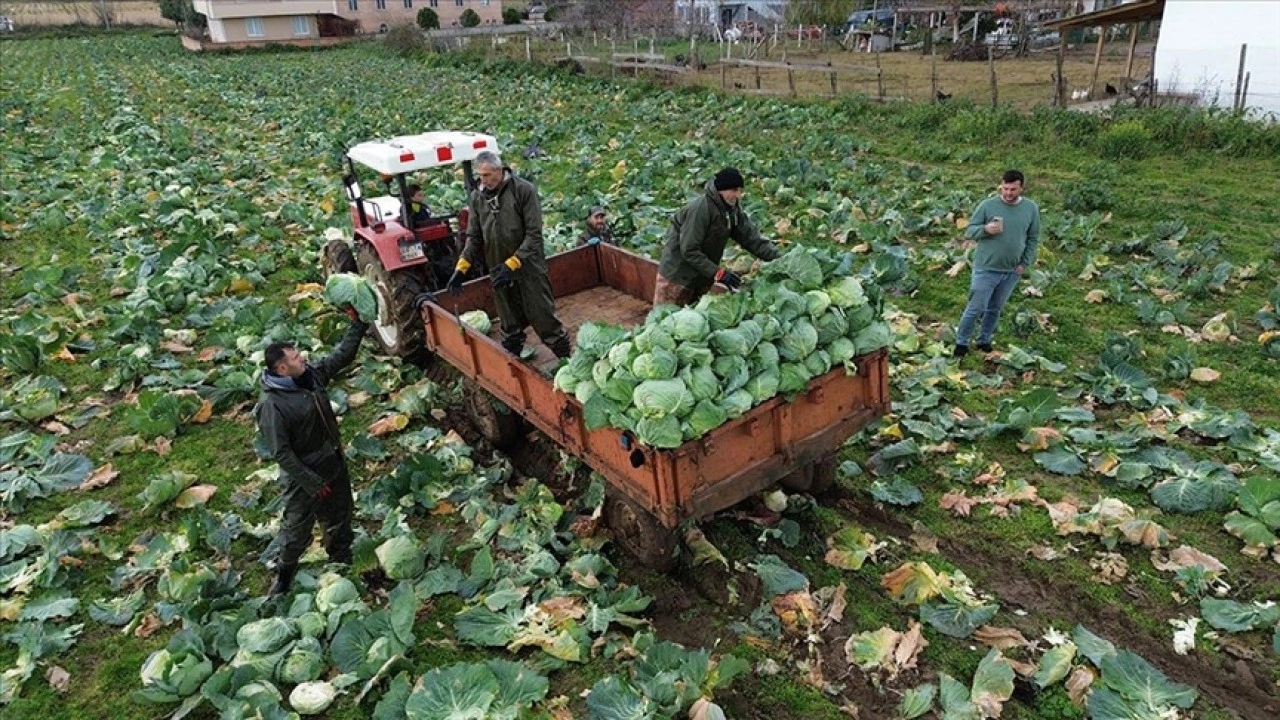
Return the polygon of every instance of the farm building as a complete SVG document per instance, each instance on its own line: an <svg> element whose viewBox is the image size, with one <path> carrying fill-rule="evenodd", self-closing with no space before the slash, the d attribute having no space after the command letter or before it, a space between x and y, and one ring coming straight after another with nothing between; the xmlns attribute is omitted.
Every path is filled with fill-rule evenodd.
<svg viewBox="0 0 1280 720"><path fill-rule="evenodd" d="M676 20L684 24L698 26L710 26L727 29L746 23L763 25L783 22L788 2L775 0L740 0L736 1L716 0L675 0L674 7Z"/></svg>
<svg viewBox="0 0 1280 720"><path fill-rule="evenodd" d="M340 40L356 32L370 33L385 32L393 25L414 22L421 8L430 8L438 14L442 29L459 25L463 13L472 9L480 18L482 24L502 23L502 0L194 0L194 10L208 19L207 43L194 40L187 46L247 46L271 43L300 44L321 44Z"/></svg>
<svg viewBox="0 0 1280 720"><path fill-rule="evenodd" d="M1130 67L1139 22L1160 22L1155 48L1153 76L1155 92L1159 97L1208 106L1245 109L1258 116L1280 117L1280 14L1280 3L1245 0L1138 0L1046 23L1046 27L1066 31L1075 28L1104 28L1098 39L1098 59L1109 27L1128 24L1130 31ZM1096 69L1092 86L1097 86Z"/></svg>

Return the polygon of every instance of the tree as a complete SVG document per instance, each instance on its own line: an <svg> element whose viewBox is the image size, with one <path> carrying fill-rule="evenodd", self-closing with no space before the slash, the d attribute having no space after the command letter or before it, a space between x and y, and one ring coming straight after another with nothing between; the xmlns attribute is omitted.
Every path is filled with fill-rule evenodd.
<svg viewBox="0 0 1280 720"><path fill-rule="evenodd" d="M440 22L438 14L432 9L428 7L421 8L417 15L417 25L424 30L440 29Z"/></svg>
<svg viewBox="0 0 1280 720"><path fill-rule="evenodd" d="M827 27L843 27L852 12L862 5L858 0L791 0L787 7L786 14L786 20L789 25L815 25Z"/></svg>
<svg viewBox="0 0 1280 720"><path fill-rule="evenodd" d="M467 28L471 28L479 26L482 21L481 17L472 9L468 7L460 16L459 20L462 27Z"/></svg>
<svg viewBox="0 0 1280 720"><path fill-rule="evenodd" d="M207 20L205 16L195 11L192 0L159 0L158 4L162 18L173 21L179 30L194 37L199 36L207 26Z"/></svg>
<svg viewBox="0 0 1280 720"><path fill-rule="evenodd" d="M513 7L504 7L502 12L503 24L510 25L520 24L522 19L520 11Z"/></svg>

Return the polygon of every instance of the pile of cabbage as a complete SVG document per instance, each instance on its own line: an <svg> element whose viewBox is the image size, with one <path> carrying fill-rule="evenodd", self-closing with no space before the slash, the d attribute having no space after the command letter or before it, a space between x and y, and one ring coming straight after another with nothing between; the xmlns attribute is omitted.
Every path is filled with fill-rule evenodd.
<svg viewBox="0 0 1280 720"><path fill-rule="evenodd" d="M853 255L797 247L764 267L759 276L735 293L710 294L688 309L665 304L654 308L643 325L632 330L591 322L579 328L575 353L554 375L555 388L574 395L584 405L584 419L589 429L609 426L630 431L644 444L669 449L699 437L778 394L793 395L805 389L810 380L844 364L852 368L852 359L888 345L891 331L882 318L883 300L878 286L853 275Z"/></svg>

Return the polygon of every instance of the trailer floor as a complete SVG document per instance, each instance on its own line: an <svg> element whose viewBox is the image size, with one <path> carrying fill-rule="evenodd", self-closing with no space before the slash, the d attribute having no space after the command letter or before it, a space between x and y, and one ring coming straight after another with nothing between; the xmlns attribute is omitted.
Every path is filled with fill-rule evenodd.
<svg viewBox="0 0 1280 720"><path fill-rule="evenodd" d="M608 285L602 285L556 299L557 315L575 347L578 329L587 322L594 321L630 328L643 323L652 307L650 302L638 299ZM539 339L530 327L526 332L525 348L535 348L535 355L527 362L548 374L557 364L557 358ZM497 323L488 335L501 342L501 329Z"/></svg>

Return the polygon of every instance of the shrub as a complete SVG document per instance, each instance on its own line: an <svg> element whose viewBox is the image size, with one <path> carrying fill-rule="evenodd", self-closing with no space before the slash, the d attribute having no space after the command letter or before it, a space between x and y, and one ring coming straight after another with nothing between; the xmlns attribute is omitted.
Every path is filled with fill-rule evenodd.
<svg viewBox="0 0 1280 720"><path fill-rule="evenodd" d="M502 12L503 24L510 25L520 24L522 19L520 11L513 7L505 7Z"/></svg>
<svg viewBox="0 0 1280 720"><path fill-rule="evenodd" d="M1100 154L1104 157L1112 159L1140 159L1148 155L1152 148L1153 136L1146 126L1135 120L1116 123L1098 136L1098 147Z"/></svg>
<svg viewBox="0 0 1280 720"><path fill-rule="evenodd" d="M460 16L459 20L462 27L467 28L471 28L479 26L482 21L479 15L473 9L467 8Z"/></svg>
<svg viewBox="0 0 1280 720"><path fill-rule="evenodd" d="M428 8L421 8L417 15L417 25L424 30L439 29L440 25L439 17L435 10Z"/></svg>
<svg viewBox="0 0 1280 720"><path fill-rule="evenodd" d="M385 46L403 57L409 57L425 49L426 43L421 31L418 27L409 23L402 23L394 26L388 31L384 39Z"/></svg>

